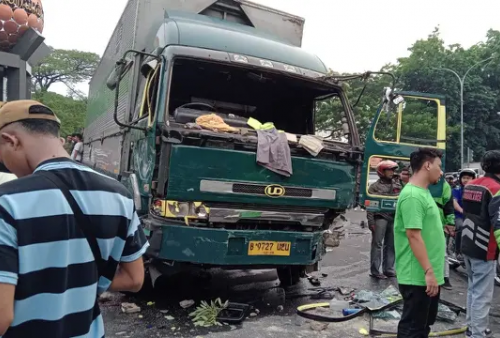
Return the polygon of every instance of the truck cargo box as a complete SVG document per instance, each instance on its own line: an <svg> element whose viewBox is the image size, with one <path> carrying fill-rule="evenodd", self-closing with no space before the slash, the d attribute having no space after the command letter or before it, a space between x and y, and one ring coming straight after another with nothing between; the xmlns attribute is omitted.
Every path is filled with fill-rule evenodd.
<svg viewBox="0 0 500 338"><path fill-rule="evenodd" d="M181 11L194 14L199 14L222 19L253 27L289 45L300 47L302 40L305 19L258 4L243 0L129 0L104 53L100 64L90 83L88 111L84 139L88 141L108 136L119 131L120 127L116 125L113 119L114 101L114 93L106 87L106 79L111 72L117 60L129 49L150 51L153 46L156 33L164 21L168 11ZM120 120L127 120L128 107L136 100L131 93L136 93L134 89L133 73L129 72L122 81L120 88L118 115Z"/></svg>

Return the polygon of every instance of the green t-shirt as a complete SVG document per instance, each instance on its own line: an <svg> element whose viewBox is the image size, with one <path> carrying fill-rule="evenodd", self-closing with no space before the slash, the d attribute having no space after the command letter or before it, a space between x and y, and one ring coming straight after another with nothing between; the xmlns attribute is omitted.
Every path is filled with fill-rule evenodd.
<svg viewBox="0 0 500 338"><path fill-rule="evenodd" d="M400 193L396 209L394 232L394 236L396 260L396 270L398 283L405 285L425 286L425 272L414 255L409 243L406 233L406 229L419 229L427 250L428 257L439 285L444 284L445 239L439 210L429 190L408 183Z"/></svg>

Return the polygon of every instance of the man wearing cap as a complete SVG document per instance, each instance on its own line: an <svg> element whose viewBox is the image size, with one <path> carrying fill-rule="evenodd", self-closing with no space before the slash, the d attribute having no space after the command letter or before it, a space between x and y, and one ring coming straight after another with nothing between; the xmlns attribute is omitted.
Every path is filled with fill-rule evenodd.
<svg viewBox="0 0 500 338"><path fill-rule="evenodd" d="M148 245L134 206L134 202L126 188L118 182L70 159L59 137L60 121L50 109L38 102L29 100L7 102L0 110L0 161L19 179L0 185L0 334L1 338L24 337L49 337L54 338L81 337L104 338L104 327L96 297L106 290L136 292L141 288L144 278L144 270L142 256Z"/></svg>

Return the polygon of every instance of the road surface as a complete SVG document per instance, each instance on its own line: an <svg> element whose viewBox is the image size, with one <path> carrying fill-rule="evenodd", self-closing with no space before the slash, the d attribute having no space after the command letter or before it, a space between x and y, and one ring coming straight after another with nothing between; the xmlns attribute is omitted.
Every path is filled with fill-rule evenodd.
<svg viewBox="0 0 500 338"><path fill-rule="evenodd" d="M302 337L324 337L335 338L362 337L358 330L368 328L367 316L347 322L330 324L326 327L299 317L295 314L296 306L316 302L307 297L291 299L285 296L285 290L281 289L274 270L247 271L229 271L212 270L210 279L193 276L184 276L164 282L156 293L148 299L142 299L114 294L106 301L101 306L105 322L107 337L128 337L133 338L158 337L221 338L226 337L279 338ZM360 223L365 217L365 213L352 211L346 215L351 222L348 234L339 247L328 253L322 261L321 272L327 276L320 279L323 287L342 287L359 290L382 290L392 284L397 286L395 280L377 281L368 277L368 267L370 236L368 230L360 228ZM206 329L195 328L187 316L194 308L183 310L178 301L192 299L197 301L214 299L218 297L235 302L250 303L257 310L240 325ZM450 273L454 288L451 292L443 289L442 298L465 307L466 279L462 270ZM496 289L490 321L490 326L494 333L493 337L500 338L500 298ZM133 302L142 308L141 313L125 314L120 312L121 302ZM288 296L297 291L304 292L312 286L306 278L292 290L287 290ZM391 330L395 329L397 321L376 320L376 327ZM434 329L441 330L459 326L462 323L448 324L440 322ZM463 323L463 318L459 317L458 321Z"/></svg>

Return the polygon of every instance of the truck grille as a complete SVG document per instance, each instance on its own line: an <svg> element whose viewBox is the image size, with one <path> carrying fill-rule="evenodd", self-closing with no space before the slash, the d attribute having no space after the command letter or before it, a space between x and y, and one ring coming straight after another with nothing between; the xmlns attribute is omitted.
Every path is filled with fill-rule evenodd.
<svg viewBox="0 0 500 338"><path fill-rule="evenodd" d="M233 193L237 193L257 195L265 195L265 190L267 185L237 184L233 184L232 191ZM285 188L285 192L284 197L301 197L308 198L312 197L312 189L302 188Z"/></svg>
<svg viewBox="0 0 500 338"><path fill-rule="evenodd" d="M230 182L213 180L200 180L200 192L206 193L251 195L258 196L272 196L266 193L274 193L275 197L302 198L308 198L322 200L336 200L336 188L331 188L327 189L323 188L306 188L281 186L277 184L255 184Z"/></svg>

